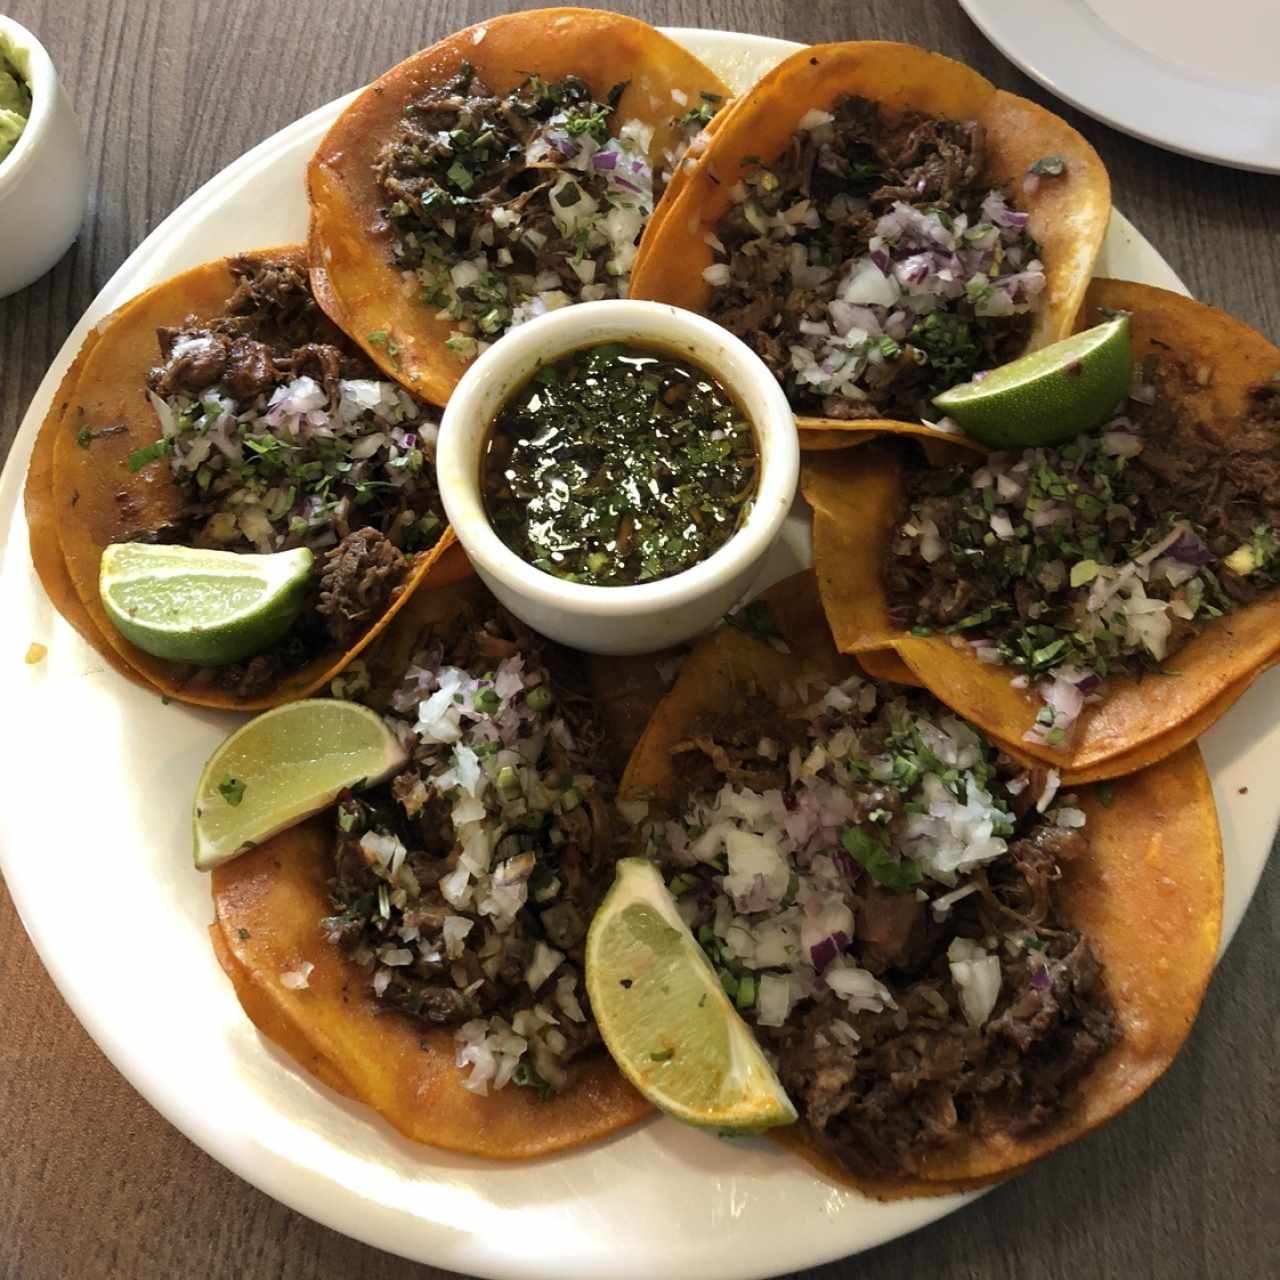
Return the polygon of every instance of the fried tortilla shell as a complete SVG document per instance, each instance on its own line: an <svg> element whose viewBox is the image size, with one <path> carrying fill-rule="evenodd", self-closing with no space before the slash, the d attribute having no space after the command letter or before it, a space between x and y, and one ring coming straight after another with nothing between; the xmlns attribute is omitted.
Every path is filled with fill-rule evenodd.
<svg viewBox="0 0 1280 1280"><path fill-rule="evenodd" d="M914 437L940 448L951 446L985 453L986 447L963 433L940 430L927 424L875 419L842 421L824 418L821 426L809 426L818 419L797 418L800 431L799 440L801 449L806 452L823 452L845 449L870 442L885 435Z"/></svg>
<svg viewBox="0 0 1280 1280"><path fill-rule="evenodd" d="M921 684L1016 755L1034 757L1056 766L1068 784L1114 777L1172 754L1210 726L1280 654L1280 591L1208 622L1172 657L1170 673L1111 677L1102 700L1083 709L1065 749L1025 740L1040 706L1032 692L1013 688L1009 668L980 662L970 648L939 635L915 636L892 625L880 569L901 510L901 455L879 444L810 458L803 467L801 486L814 511L814 545L819 587L838 648L855 654L892 647ZM1280 349L1231 316L1180 295L1134 283L1098 279L1091 286L1079 319L1081 329L1097 323L1103 308L1132 312L1135 359L1155 351L1195 361L1212 376L1182 395L1180 406L1229 449L1231 429L1245 416L1248 390L1280 369Z"/></svg>
<svg viewBox="0 0 1280 1280"><path fill-rule="evenodd" d="M483 1096L464 1088L465 1071L455 1064L457 1045L451 1028L425 1030L388 1008L367 990L366 977L324 935L319 921L332 912L326 884L332 873L332 829L330 815L321 815L214 870L212 877L215 923L210 927L214 948L246 1012L261 1032L330 1087L373 1108L406 1137L444 1149L499 1159L530 1158L575 1146L623 1129L653 1110L619 1073L603 1049L586 1060L571 1087L543 1103L532 1089L511 1087ZM418 591L366 656L374 701L384 704L418 648L422 633L489 599L458 547L440 559L437 585ZM280 977L309 961L313 966L304 989L286 988Z"/></svg>
<svg viewBox="0 0 1280 1280"><path fill-rule="evenodd" d="M919 681L911 670L898 656L894 649L870 650L857 654L857 661L866 674L876 679L880 679L907 686L920 687Z"/></svg>
<svg viewBox="0 0 1280 1280"><path fill-rule="evenodd" d="M97 326L81 351L39 435L26 490L33 559L52 602L96 649L114 655L113 666L127 667L166 696L198 705L254 711L313 694L327 683L372 642L454 542L448 529L432 549L417 556L401 589L382 617L347 652L334 648L287 675L265 696L242 700L214 685L195 682L196 668L154 657L129 643L111 624L100 601L98 585L100 557L108 544L127 540L141 531L162 528L181 511L182 495L163 459L130 472L129 454L156 440L160 427L147 396L146 374L157 361L156 329L220 315L236 285L225 259L191 269L132 299ZM305 270L302 249L291 247L248 256L287 260ZM99 432L83 445L80 431Z"/></svg>
<svg viewBox="0 0 1280 1280"><path fill-rule="evenodd" d="M801 1124L774 1135L829 1177L878 1198L946 1194L1001 1179L1110 1120L1142 1094L1166 1070L1189 1031L1201 1003L1216 956L1222 919L1222 846L1210 784L1197 748L1191 745L1157 765L1126 777L1102 793L1083 791L1079 803L1088 816L1089 855L1064 865L1062 889L1067 916L1088 938L1105 966L1104 978L1123 1036L1070 1095L1068 1113L1046 1130L1018 1140L1005 1133L975 1134L928 1157L917 1177L879 1180L853 1177L822 1150ZM732 629L722 628L700 642L654 715L627 768L620 793L624 798L662 800L678 791L671 747L689 736L701 716L723 714L748 686L770 698L784 714L805 704L805 671L824 681L840 668L824 626L810 614L808 640L780 625L797 654L789 657ZM798 577L785 584L793 596L802 594Z"/></svg>
<svg viewBox="0 0 1280 1280"><path fill-rule="evenodd" d="M209 926L209 936L216 958L230 982L243 1010L258 1030L324 1084L347 1097L354 1097L350 1083L329 1061L316 1052L298 1030L275 1005L266 990L260 989L250 973L231 952L223 936L220 925L215 922Z"/></svg>
<svg viewBox="0 0 1280 1280"><path fill-rule="evenodd" d="M603 1051L585 1064L573 1087L543 1103L533 1089L511 1087L483 1096L464 1088L465 1072L455 1064L457 1046L451 1029L424 1030L383 1007L364 987L363 976L323 934L319 921L331 911L326 887L331 870L331 834L322 817L287 831L213 872L215 947L246 1011L259 1030L329 1086L371 1107L407 1138L444 1149L498 1159L518 1159L548 1154L603 1137L643 1118L652 1109L623 1078ZM304 989L286 988L280 977L308 962L313 965Z"/></svg>
<svg viewBox="0 0 1280 1280"><path fill-rule="evenodd" d="M41 584L54 607L74 629L115 671L140 684L145 683L139 673L125 661L99 630L77 593L62 552L53 488L55 444L64 412L73 399L81 371L98 340L98 330L91 330L78 354L62 380L34 442L24 489L24 505L32 563Z"/></svg>
<svg viewBox="0 0 1280 1280"><path fill-rule="evenodd" d="M679 140L671 122L682 100L696 102L703 91L726 96L729 89L691 53L641 20L582 7L532 10L493 18L459 32L397 65L366 89L329 130L307 170L311 218L309 241L313 290L324 309L385 372L428 400L443 405L467 366L465 361L445 346L455 323L405 289L401 270L391 260L392 235L381 210L385 200L371 169L407 103L452 80L464 62L472 65L483 82L496 93L508 93L534 72L550 83L572 74L588 82L597 101L605 101L613 85L628 82L612 120L637 119L655 128L650 158L659 158ZM366 337L374 331L389 334L397 349L394 357Z"/></svg>
<svg viewBox="0 0 1280 1280"><path fill-rule="evenodd" d="M822 606L815 573L806 570L787 578L762 593L760 599L768 605L783 640L798 659L821 670L826 678L836 682L856 672L851 655L837 655ZM1092 768L1059 770L1061 786L1068 787L1103 781L1145 768L1189 746L1243 694L1256 676L1252 675L1227 689L1198 713L1156 739ZM924 688L924 682L893 648L857 652L856 663L867 676L905 686ZM1002 752L1030 767L1045 769L1045 762L995 735L987 735Z"/></svg>
<svg viewBox="0 0 1280 1280"><path fill-rule="evenodd" d="M691 175L653 234L643 241L631 277L631 296L671 303L695 311L706 312L712 291L702 275L714 258L706 239L731 207L731 189L743 164L757 155L768 163L786 149L803 116L812 109L826 109L847 94L874 99L890 114L914 111L982 124L986 141L986 180L996 187L1013 185L1018 206L1031 214L1028 229L1038 242L1047 280L1028 344L1029 351L1069 335L1110 219L1110 184L1104 165L1087 141L1059 117L1032 102L1000 90L966 65L913 46L888 42L853 42L805 48L781 63L729 108ZM904 425L877 418L854 422L803 416L798 419L803 448L837 449L841 435L904 430ZM1020 184L1030 165L1049 154L1066 160L1066 173L1026 192ZM804 442L809 432L815 433L813 446ZM929 430L910 423L917 433Z"/></svg>

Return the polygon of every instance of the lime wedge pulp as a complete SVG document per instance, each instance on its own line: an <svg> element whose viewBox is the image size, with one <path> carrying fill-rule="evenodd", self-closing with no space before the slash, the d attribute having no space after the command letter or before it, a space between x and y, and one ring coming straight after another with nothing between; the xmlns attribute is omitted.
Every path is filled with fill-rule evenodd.
<svg viewBox="0 0 1280 1280"><path fill-rule="evenodd" d="M1130 390L1133 364L1129 316L1121 315L992 370L978 380L956 386L936 396L933 401L970 436L996 449L1017 449L1056 444L1101 425L1114 412Z"/></svg>
<svg viewBox="0 0 1280 1280"><path fill-rule="evenodd" d="M330 699L313 699L284 704L250 720L219 745L206 764L197 786L193 809L194 859L198 870L209 870L330 805L344 788L383 781L404 766L408 752L379 714L360 704Z"/></svg>
<svg viewBox="0 0 1280 1280"><path fill-rule="evenodd" d="M237 553L180 546L122 542L107 546L100 561L99 587L102 603L113 625L135 646L159 658L210 665L226 664L259 653L282 637L299 615L313 562L312 552L303 548L267 555Z"/></svg>
<svg viewBox="0 0 1280 1280"><path fill-rule="evenodd" d="M656 866L640 858L620 859L615 882L592 921L586 948L586 981L592 1008L605 1043L621 1070L649 1101L676 1118L690 1124L745 1134L796 1121L797 1114L756 1040L727 997L716 974L680 916Z"/></svg>

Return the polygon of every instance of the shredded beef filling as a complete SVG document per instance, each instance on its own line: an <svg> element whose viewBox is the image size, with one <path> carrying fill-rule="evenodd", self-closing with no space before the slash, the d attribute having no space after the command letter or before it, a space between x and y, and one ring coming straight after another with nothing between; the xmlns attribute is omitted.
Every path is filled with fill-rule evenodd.
<svg viewBox="0 0 1280 1280"><path fill-rule="evenodd" d="M576 1058L600 1042L581 980L586 926L612 878L619 834L611 817L612 781L598 770L602 740L573 658L501 611L493 616L467 610L443 630L425 636L392 706L414 741L409 766L387 784L343 797L338 808L328 934L367 975L382 1002L426 1026L452 1026L476 1040L495 1026L499 1040L514 1028L529 1044L512 1080L546 1090L565 1086ZM513 750L537 776L523 774L524 795L514 790L515 768L497 769L496 782L478 787L492 844L492 865L462 886L455 881L465 856L458 815L459 746L492 771ZM467 692L456 694L464 731L456 744L437 740L414 717L449 671L469 672Z"/></svg>
<svg viewBox="0 0 1280 1280"><path fill-rule="evenodd" d="M325 620L330 635L340 647L349 648L384 611L391 601L406 571L408 563L404 554L381 533L367 527L353 533L325 555L320 574L317 610Z"/></svg>
<svg viewBox="0 0 1280 1280"><path fill-rule="evenodd" d="M1086 941L1067 929L1051 939L1035 957L1005 964L1005 983L1016 993L980 1031L965 1022L951 993L943 947L935 947L924 962L889 975L898 1009L852 1016L832 995L816 999L796 1025L757 1033L776 1056L780 1079L821 1143L853 1173L872 1178L912 1173L929 1153L966 1138L1004 1132L1020 1138L1062 1117L1072 1089L1120 1035L1102 980L1100 964ZM831 1025L850 1021L859 1037L854 1054L840 1042Z"/></svg>
<svg viewBox="0 0 1280 1280"><path fill-rule="evenodd" d="M799 129L786 151L766 168L754 163L739 175L719 174L721 182L741 181L733 206L716 229L725 274L713 287L709 315L752 346L784 385L799 411L834 418L889 417L911 420L938 415L929 402L931 395L1022 354L1030 327L1030 301L994 308L992 280L1032 265L1037 246L1023 231L1002 239L991 226L984 241L958 238L942 261L938 244L920 244L916 256L902 264L903 301L885 303L870 319L866 306L833 318L831 303L845 294L847 267L870 256L892 277L888 251L880 247L883 217L899 218L901 208L939 216L938 237L965 225L971 237L989 217L990 184L983 181L984 141L980 125L909 112L890 118L872 100L847 96L834 104L831 124ZM830 336L833 320L838 335L868 329L871 339L859 356L841 351L800 360L796 351L824 326ZM950 296L911 299L912 282L942 268L959 277ZM820 372L847 359L858 361L856 379L838 393L826 390ZM1000 227L1023 225L1000 200ZM810 204L818 217L796 213ZM790 225L772 229L777 217Z"/></svg>
<svg viewBox="0 0 1280 1280"><path fill-rule="evenodd" d="M1132 400L1109 426L1059 447L991 457L985 466L962 464L935 469L916 461L907 468L902 517L882 567L894 625L957 633L973 641L987 657L1032 673L1068 670L1087 694L1107 674L1157 669L1210 619L1257 600L1280 584L1280 382L1254 387L1247 416L1237 423L1203 423L1178 408L1180 398L1210 372L1167 359L1146 367L1144 401ZM1142 580L1138 603L1128 603L1135 577ZM1109 577L1127 578L1108 596Z"/></svg>
<svg viewBox="0 0 1280 1280"><path fill-rule="evenodd" d="M574 75L550 84L533 75L503 97L484 84L468 64L452 81L410 103L373 167L394 236L393 257L396 264L416 273L423 303L449 315L457 324L449 344L464 359L519 321L572 301L623 296L639 233L654 205L653 176L648 163L648 129L612 117L628 85L616 85L605 103L594 101L588 84Z"/></svg>
<svg viewBox="0 0 1280 1280"><path fill-rule="evenodd" d="M915 875L894 883L903 866L884 843L880 859L831 854L843 883L821 905L798 903L802 916L837 899L853 916L852 938L836 937L813 967L852 962L882 986L883 1008L851 1009L841 990L818 981L809 995L794 996L783 1025L766 1025L758 993L767 979L757 962L736 962L733 933L743 921L760 931L769 918L755 889L736 897L737 920L724 931L709 870L670 849L676 874L670 882L710 958L774 1063L785 1088L820 1143L853 1173L876 1179L916 1173L929 1155L953 1143L1001 1133L1023 1135L1057 1122L1072 1104L1072 1090L1121 1035L1100 963L1090 944L1065 917L1057 890L1064 866L1088 853L1088 832L1036 812L1049 778L1042 769L1029 774L985 746L970 780L1002 798L1008 850L963 874L974 886L944 912L935 913L929 902L947 889ZM904 715L938 716L937 704L876 684L880 707L893 698L890 711L836 711L846 700L827 701L813 722L782 716L767 700L740 690L737 709L704 720L677 748L681 791L670 811L688 815L719 794L711 821L728 811L722 786L748 787L749 810L778 790L786 812L798 819L806 801L795 770L812 767L814 743L835 744L844 728L853 730L857 760L845 810L852 831L890 834L922 809L913 789L924 772L957 778L933 752L944 740L932 729L907 734ZM984 945L1001 963L1000 994L979 1026L968 1016L948 956L957 939ZM939 722L955 742L979 742L944 717ZM845 687L854 703L871 681ZM1084 821L1078 810L1067 810L1061 821ZM794 875L783 908L796 892ZM846 840L846 850L871 847Z"/></svg>
<svg viewBox="0 0 1280 1280"><path fill-rule="evenodd" d="M194 683L214 682L242 699L265 695L284 676L333 648L349 649L380 615L404 581L414 554L433 545L444 527L433 464L435 426L406 392L380 378L377 370L317 306L304 271L287 260L240 257L229 263L236 284L221 316L157 330L162 361L146 378L164 435L129 461L138 468L165 456L184 499L181 514L162 528L136 530L134 538L264 554L304 546L316 553L315 575L302 617L281 643L245 662L191 674Z"/></svg>
<svg viewBox="0 0 1280 1280"><path fill-rule="evenodd" d="M150 371L146 385L162 397L181 392L196 394L222 382L237 399L249 400L285 378L310 371L306 366L319 364L332 369L333 377L376 377L373 367L321 310L312 295L305 273L288 261L238 256L229 261L236 286L221 315L205 321L190 317L180 325L156 330L163 363Z"/></svg>

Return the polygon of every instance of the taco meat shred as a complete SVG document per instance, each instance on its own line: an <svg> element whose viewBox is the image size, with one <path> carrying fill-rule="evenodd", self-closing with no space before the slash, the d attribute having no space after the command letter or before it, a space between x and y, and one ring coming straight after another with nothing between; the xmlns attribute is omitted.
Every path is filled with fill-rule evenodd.
<svg viewBox="0 0 1280 1280"><path fill-rule="evenodd" d="M387 1005L424 1024L456 1027L458 1065L469 1070L467 1086L480 1094L512 1083L559 1091L571 1081L576 1058L600 1043L581 982L586 925L610 880L616 853L611 781L598 767L600 738L563 653L505 615L486 618L467 612L423 644L391 699L391 713L411 752L411 764L387 785L344 797L338 806L332 898L335 913L323 923L329 935L365 974L373 993Z"/></svg>
<svg viewBox="0 0 1280 1280"><path fill-rule="evenodd" d="M882 567L893 624L918 632L944 631L973 646L980 661L1008 664L1022 683L1035 680L1044 704L1028 739L1056 746L1064 744L1082 707L1101 696L1108 675L1158 670L1208 621L1260 598L1280 585L1280 382L1253 388L1246 418L1225 432L1221 422L1204 426L1177 406L1212 371L1168 358L1147 360L1131 398L1105 427L1056 447L990 455L985 465L913 466L906 475L906 511Z"/></svg>
<svg viewBox="0 0 1280 1280"><path fill-rule="evenodd" d="M369 526L350 534L325 554L320 576L317 610L325 619L329 632L342 647L349 648L389 605L408 568L407 557L384 535Z"/></svg>
<svg viewBox="0 0 1280 1280"><path fill-rule="evenodd" d="M436 424L425 417L421 404L378 372L317 307L303 270L291 261L258 256L230 260L236 287L221 315L158 330L161 361L147 376L147 389L162 434L129 457L133 471L165 458L182 495L182 511L162 528L134 530L133 538L263 554L305 546L318 554L315 578L302 617L281 643L250 661L195 674L195 680L213 679L242 699L267 693L284 674L329 648L350 648L383 612L409 570L412 555L435 544L444 528L433 465Z"/></svg>
<svg viewBox="0 0 1280 1280"><path fill-rule="evenodd" d="M788 714L744 691L733 710L699 724L676 749L681 790L668 813L648 824L649 853L664 865L678 905L820 1144L856 1175L877 1178L916 1174L929 1154L952 1143L999 1133L1026 1135L1063 1117L1073 1087L1120 1036L1099 958L1060 910L1056 888L1064 865L1088 853L1085 815L1071 795L1057 795L1057 774L1014 765L931 699L857 676L804 694L817 700Z"/></svg>
<svg viewBox="0 0 1280 1280"><path fill-rule="evenodd" d="M469 358L521 321L574 302L623 297L640 236L680 150L667 156L664 171L655 175L649 157L653 128L637 119L615 119L627 82L614 85L605 102L594 100L589 85L572 75L551 84L532 74L507 95L497 95L465 64L454 79L411 103L375 162L375 175L386 200L385 213L394 234L393 257L423 301L456 323L447 345L461 358ZM719 100L704 94L704 101L676 121L685 147L699 136Z"/></svg>
<svg viewBox="0 0 1280 1280"><path fill-rule="evenodd" d="M889 118L873 100L845 95L829 111L806 112L787 150L767 167L755 159L738 175L718 175L732 183L733 207L708 239L717 259L703 274L712 291L709 314L753 347L787 389L792 404L803 413L842 419L886 417L911 420L936 416L929 397L1023 353L1045 277L1024 213L1013 208L1008 195L984 182L983 130L977 123L950 121L911 111Z"/></svg>

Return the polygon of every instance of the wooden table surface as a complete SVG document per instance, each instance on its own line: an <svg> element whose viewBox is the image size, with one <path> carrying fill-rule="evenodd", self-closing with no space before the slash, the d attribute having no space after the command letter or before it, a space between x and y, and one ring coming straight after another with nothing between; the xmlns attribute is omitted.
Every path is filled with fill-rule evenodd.
<svg viewBox="0 0 1280 1280"><path fill-rule="evenodd" d="M0 460L7 451L28 401L75 320L130 250L188 194L257 141L452 30L522 4L456 0L145 0L8 0L8 12L36 32L51 52L87 133L94 196L79 243L46 278L0 304ZM1256 1278L1280 1274L1280 1055L1279 868L1274 861L1217 976L1189 1043L1164 1080L1114 1125L932 1228L862 1256L805 1274L815 1280L880 1280L918 1274L949 1280L1046 1280L1057 1277ZM225 1170L168 1125L118 1076L60 1001L0 886L0 1279L47 1280L63 1277L375 1280L445 1277L349 1240L275 1203ZM1095 144L1111 171L1115 199L1196 292L1280 341L1280 179L1228 170L1159 151L1056 105ZM1004 87L1054 105L1048 96L994 51L950 0L618 0L615 6L658 23L740 29L814 42L852 37L913 41L965 60Z"/></svg>

